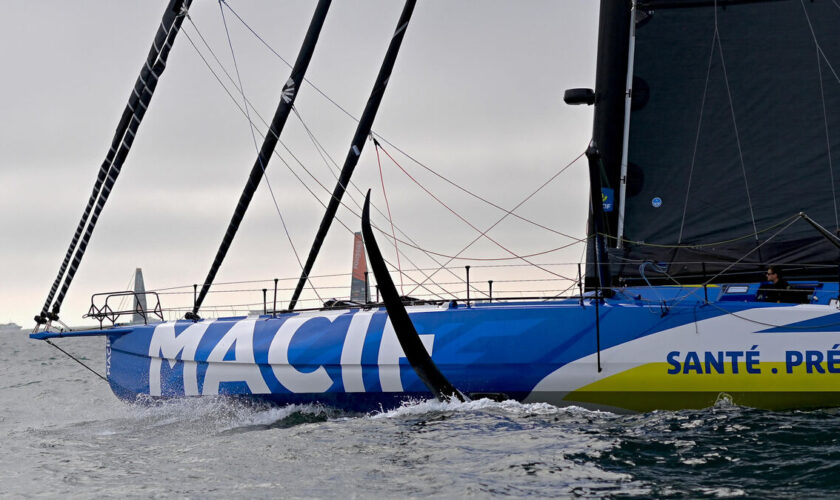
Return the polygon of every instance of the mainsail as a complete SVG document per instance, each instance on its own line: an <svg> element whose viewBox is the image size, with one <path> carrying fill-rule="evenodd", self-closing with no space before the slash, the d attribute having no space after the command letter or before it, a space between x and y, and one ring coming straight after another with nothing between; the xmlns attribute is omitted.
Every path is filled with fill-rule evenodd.
<svg viewBox="0 0 840 500"><path fill-rule="evenodd" d="M632 74L632 110L630 121L625 199L619 200L626 220L623 235L610 230L611 261L620 278L639 276L639 264L649 260L667 266L670 276L699 281L725 270L728 274L753 272L768 263L784 264L812 276L837 277L838 250L810 225L796 218L800 211L835 233L840 229L840 32L840 5L834 0L717 1L675 0L648 0L637 2Z"/></svg>

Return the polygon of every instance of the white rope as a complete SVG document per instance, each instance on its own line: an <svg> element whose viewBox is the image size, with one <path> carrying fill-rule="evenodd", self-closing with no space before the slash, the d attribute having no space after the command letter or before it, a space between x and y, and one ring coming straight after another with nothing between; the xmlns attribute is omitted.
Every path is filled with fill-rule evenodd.
<svg viewBox="0 0 840 500"><path fill-rule="evenodd" d="M504 220L513 212L523 205L537 193L584 156L582 152L580 155L562 168L550 178L522 200L510 211L497 220L497 221L482 232L458 252L455 256L451 258L439 269L431 274L433 276L457 257L469 248L476 242L486 235L485 234L491 230ZM548 273L574 282L575 280L548 270L546 268L535 265L534 266ZM529 264L532 264L520 256L513 256L521 258ZM409 295L414 291L412 290Z"/></svg>
<svg viewBox="0 0 840 500"><path fill-rule="evenodd" d="M188 34L187 37L193 47L198 53L218 82L228 94L243 114L246 114L247 119L251 122L250 113L245 110L237 101L210 65L206 58L202 55L199 49L189 36ZM537 192L538 192L543 188L561 173L574 163L573 161L551 177L550 179L543 184L512 210L505 210L505 215L496 224L505 219L509 215L517 216L513 212L520 206ZM321 186L326 192L331 193L303 164L282 141L278 141L313 180ZM236 83L232 78L228 72L224 70L224 66L218 61L218 59L210 48L198 29L193 22L191 23L193 27L202 39L205 45L214 57L221 68L228 78L236 88ZM287 161L275 151L275 153L304 187L323 205L321 201L303 181L297 173L296 174ZM446 267L446 263L434 273L423 281L418 283L417 281L412 279L417 285L414 290L418 287L422 287L425 288L424 284L437 272ZM549 273L564 279L569 279L570 281L574 281L567 277L558 274L548 270L533 263L533 265ZM532 257L533 255L513 255L515 256L499 259L501 260L516 259L520 259ZM543 254L559 250L571 245L565 245L565 246L544 252L540 252L534 255ZM456 258L465 250L471 246L471 243L454 257L450 257L450 262ZM252 104L245 97L245 108L249 107L254 108ZM359 216L342 201L342 205L352 213L358 217ZM354 233L344 222L337 218L341 224L350 232ZM407 244L410 247L426 252L429 252L415 245ZM378 231L386 236L390 236L379 228L375 226ZM255 109L254 112L264 123L265 121ZM584 241L586 239L579 239L575 238L575 242L573 244ZM220 3L230 8L227 4L220 0ZM402 243L406 244L403 240L398 240ZM443 254L436 254L442 256L446 256ZM488 229L488 230L495 226L495 224Z"/></svg>
<svg viewBox="0 0 840 500"><path fill-rule="evenodd" d="M683 212L678 240L678 244L682 244L682 239L691 185L692 185L693 174L699 142L700 134L705 106L712 63L713 59L715 44L717 37L717 30L716 26L713 35L710 50L706 76L697 127L697 129L689 174L688 184L686 188L686 192Z"/></svg>
<svg viewBox="0 0 840 500"><path fill-rule="evenodd" d="M339 177L336 171L340 171L338 164L317 139L297 109L294 109L295 114L333 177L338 181ZM400 234L413 244L413 248L419 251L437 265L442 264L435 257L433 253L423 248L397 225L393 225ZM405 252L397 249L398 258L401 254L415 269L420 267ZM363 207L353 196L351 192L347 190L348 197L352 200L360 211ZM357 191L360 196L364 196L362 191L352 180L348 183ZM449 269L446 269L452 276L464 283L467 283L464 279ZM385 214L375 205L371 203L374 209L384 218L386 218ZM395 235L385 235L393 237L394 246L397 247L396 243L399 241ZM453 294L444 288L440 287L443 291L452 296ZM479 293L486 293L476 289Z"/></svg>
<svg viewBox="0 0 840 500"><path fill-rule="evenodd" d="M803 0L800 0L806 19L814 41L817 47L819 53L825 61L838 83L840 83L840 78L826 55L818 41L812 24L806 8L805 7ZM840 8L836 1L834 3Z"/></svg>
<svg viewBox="0 0 840 500"><path fill-rule="evenodd" d="M244 108L240 107L236 100L212 69L207 61L200 52L195 44L184 29L185 34L193 47L228 94L240 110L244 113L249 124L253 142L259 159L259 150L254 132L255 126L249 112L249 107L254 110L264 124L268 127L268 123L257 113L255 108L250 103L246 96L240 79L235 57L229 35L222 6L224 2L220 0L220 9L231 49L238 79L240 84L238 88L229 74L193 21L189 18L190 23L206 47L222 70L240 92L243 98ZM275 194L265 170L265 165L260 162L262 173L276 211L279 217L285 234L295 257L301 269L303 269L303 265L295 246L284 218ZM311 281L307 279L307 282L319 301L323 301Z"/></svg>
<svg viewBox="0 0 840 500"><path fill-rule="evenodd" d="M824 128L826 137L827 149L827 155L829 167L830 180L835 219L835 229L840 229L840 219L838 216L838 208L837 199L833 169L833 163L831 153L831 145L829 125L823 81L822 64L822 60L824 56L812 25L805 5L801 1L801 5L813 39L816 47L817 65L820 87L820 93L824 122ZM831 67L830 62L826 59L827 64ZM835 1L835 5L840 6Z"/></svg>
<svg viewBox="0 0 840 500"><path fill-rule="evenodd" d="M777 236L786 230L794 223L801 218L801 215L796 215L791 217L788 223L764 241L748 251L738 259L710 278L700 285L704 287L712 283L717 278L725 274L730 269L738 264L745 259L751 254L759 250L763 246L767 244ZM697 293L697 292L703 288L698 288L675 301L670 305L675 306L687 298Z"/></svg>
<svg viewBox="0 0 840 500"><path fill-rule="evenodd" d="M195 44L185 31L185 34L193 47L216 79L240 111L241 113L245 114L248 120L252 123L251 115L246 113L224 84ZM278 214L280 218L289 241L298 263L302 270L303 266L298 253L292 241L272 188L267 176L265 176L266 183L270 192ZM324 207L326 206L297 173L292 168L290 164L276 151L274 153L278 158L309 193ZM191 22L198 35L222 71L236 89L236 83L215 54L214 52L195 24ZM332 194L330 190L319 181L282 141L278 140L281 145L298 164L327 194ZM246 97L245 100L246 106L250 106L256 116L267 126L267 122L254 107ZM320 301L323 301L308 276L307 282ZM348 227L340 218L336 217L339 222L348 232L353 233L353 230ZM354 212L342 200L341 204L352 213L360 219L360 215ZM416 245L412 247L428 254L429 252ZM387 233L382 232L379 228L373 225L378 231L388 237ZM405 256L413 266L418 267L412 260ZM293 108L296 115L300 118L298 110ZM381 211L374 205L377 211L381 214ZM453 276L457 276L454 272L450 270ZM428 288L422 287L432 293ZM442 287L444 291L451 294ZM400 234L405 234L402 230ZM416 280L412 280L416 284Z"/></svg>
<svg viewBox="0 0 840 500"><path fill-rule="evenodd" d="M831 148L830 133L824 89L822 79L821 60L819 55L819 51L817 51L817 66L819 74L822 107L827 148L827 155L829 170L835 219L835 230L840 229L840 220L838 217L838 210L837 197L833 169L833 164L831 152Z"/></svg>
<svg viewBox="0 0 840 500"><path fill-rule="evenodd" d="M536 256L561 250L569 246L585 241L585 239L575 239L574 243L528 255L517 255L492 259L469 258L456 256L452 257L446 254L432 252L411 244L402 240L397 240L402 244L416 249L444 257L450 257L451 261L456 258L482 260L511 260ZM245 114L244 110L200 51L190 36L186 34L188 39L213 75L240 111ZM557 172L530 194L512 210L505 210L506 214L499 222L509 215L514 215L513 212L571 166L577 160L581 158L582 154ZM278 141L279 143L308 175L327 193L331 194L330 190L324 185L317 178L288 147L283 141ZM285 164L287 168L320 204L324 206L323 202L319 198L294 171L291 166L279 153L275 152L279 159ZM225 74L236 88L236 83L215 56L212 50L207 47ZM352 210L343 200L341 205L357 217L361 215ZM265 123L264 119L254 108L248 100L248 104L257 116ZM387 238L392 237L374 225L373 227ZM339 221L349 232L354 233L345 223ZM197 28L193 23L193 27L200 34Z"/></svg>
<svg viewBox="0 0 840 500"><path fill-rule="evenodd" d="M510 211L499 205L480 197L442 175L409 154L377 132L372 130L371 135L392 148L422 168L468 195L481 201L524 222L575 241L581 243L585 242L587 238L581 238L570 235L538 223ZM245 22L239 14L232 9L228 3L223 4L229 9L245 27L249 31L275 56L291 69L291 64L285 59ZM305 82L312 86L321 96L352 120L358 123L359 119L330 97L310 80L305 78Z"/></svg>
<svg viewBox="0 0 840 500"><path fill-rule="evenodd" d="M747 176L740 139L729 82L726 67L718 25L717 0L715 0L715 10L714 14L715 30L724 78L730 107L730 111L732 119L739 156L740 163L744 179L748 205L756 241L758 241L758 233L750 194Z"/></svg>

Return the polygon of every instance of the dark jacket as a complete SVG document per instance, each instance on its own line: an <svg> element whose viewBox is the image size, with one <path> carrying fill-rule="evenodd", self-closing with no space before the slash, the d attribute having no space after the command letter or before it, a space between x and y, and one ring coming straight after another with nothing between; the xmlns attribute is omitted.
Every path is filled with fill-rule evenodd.
<svg viewBox="0 0 840 500"><path fill-rule="evenodd" d="M756 299L759 301L776 303L797 302L792 296L789 283L783 279L781 279L775 283L771 282L763 283L758 290Z"/></svg>

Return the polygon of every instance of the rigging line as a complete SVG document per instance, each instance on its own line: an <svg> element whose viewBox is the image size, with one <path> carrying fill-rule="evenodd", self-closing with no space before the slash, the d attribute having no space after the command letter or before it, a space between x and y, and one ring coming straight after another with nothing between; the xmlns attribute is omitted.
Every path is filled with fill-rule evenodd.
<svg viewBox="0 0 840 500"><path fill-rule="evenodd" d="M302 169L326 192L333 198L333 194L303 163L291 150L286 144L280 141L281 145ZM295 107L293 110L310 138L316 146L316 150L318 150L323 160L324 156L321 152L322 148L331 161L332 159L315 137L309 128L303 120L298 109ZM309 189L301 178L291 169L291 165L286 162L286 160L280 157L282 161L304 187L321 203L322 207L326 208L326 205ZM338 200L340 205L355 216L361 218L360 214L356 212L342 200ZM397 257L401 254L408 260L411 265L418 267L404 252L398 252ZM374 228L387 238L391 237L378 227L373 225ZM416 245L407 245L420 251L429 254L427 251ZM361 207L351 194L349 197L360 209ZM379 208L374 207L384 218L385 216ZM445 292L451 295L453 294L442 287L439 287ZM406 236L410 240L412 239L400 229L401 234ZM342 225L352 233L355 233L351 230L342 222ZM352 181L349 184L358 189ZM401 281L403 275L400 271ZM456 276L452 271L448 271ZM404 243L401 239L399 242ZM326 164L329 168L329 163Z"/></svg>
<svg viewBox="0 0 840 500"><path fill-rule="evenodd" d="M694 249L718 246L718 245L727 244L753 237L754 233L748 233L748 234L727 240L707 243L673 245L649 243L643 241L633 240L622 238L622 242L644 247L681 249L679 248ZM798 217L798 213L777 223L758 231L758 235L772 230L782 225L791 218ZM615 239L617 237L608 234L600 233L604 238ZM622 257L614 256L619 259Z"/></svg>
<svg viewBox="0 0 840 500"><path fill-rule="evenodd" d="M457 253L455 257L459 256L462 253L471 246L489 231L504 220L511 213L517 209L546 185L581 158L586 153L581 153L578 157L573 160L536 190L514 207L512 211L508 212L487 229L468 244L462 250ZM384 148L383 151L404 173L413 179L394 159ZM451 262L455 258L451 258L430 276L433 276ZM551 274L568 279L567 277L552 272L542 267L534 265L535 266ZM528 262L525 258L521 260ZM409 295L414 291L412 290ZM421 188L426 189L421 186Z"/></svg>
<svg viewBox="0 0 840 500"><path fill-rule="evenodd" d="M691 185L692 186L693 172L696 162L696 156L699 144L700 133L701 129L707 94L708 85L710 77L715 45L715 41L718 35L716 26L713 34L708 63L706 76L698 121L694 147L692 155L687 188L686 191L684 206L678 239L678 243L682 243L682 238L687 210Z"/></svg>
<svg viewBox="0 0 840 500"><path fill-rule="evenodd" d="M338 176L336 170L340 171L340 168L326 149L317 139L311 129L303 119L299 111L295 108L295 113L301 124L315 147L317 152L324 162L334 179L338 181ZM355 189L360 195L364 196L363 192L351 179L348 185ZM399 228L399 226L395 226L403 236L416 245L417 243L412 240L409 235ZM360 211L362 208L362 204L352 197L352 193L347 194ZM371 202L371 206L384 218L387 218L386 214ZM389 237L384 232L382 236Z"/></svg>
<svg viewBox="0 0 840 500"><path fill-rule="evenodd" d="M281 160L288 170L313 197L322 207L326 209L327 205L321 198L317 196L285 159L279 156L279 153L275 152ZM280 142L302 167L322 188L327 189L312 174L288 149L282 142ZM350 233L355 235L355 231L347 225L341 218L336 215L334 219ZM351 208L342 202L341 205L354 216L360 218L362 215L353 212ZM374 228L382 234L388 235L383 231L373 224ZM419 283L409 276L406 276L415 283ZM424 289L433 294L435 293L423 286ZM394 266L386 260L386 262L393 268ZM425 281L416 286L422 286Z"/></svg>
<svg viewBox="0 0 840 500"><path fill-rule="evenodd" d="M506 213L502 218L498 220L496 224L487 230L488 231L503 220L509 215L514 215L516 210L543 189L556 178L564 172L582 157L586 153L582 153L563 167L531 193L511 210L502 210ZM422 189L431 195L434 199L438 199L431 193L410 174L382 147L382 150L403 173ZM585 242L587 238L571 238L574 242L569 245ZM568 245L559 248L564 248Z"/></svg>
<svg viewBox="0 0 840 500"><path fill-rule="evenodd" d="M253 123L248 113L241 107L236 99L214 70L187 32L184 33L190 43L211 73L242 114L246 115L253 128ZM286 235L297 261L301 268L303 267L300 260L299 255L294 245L289 232L275 195L268 178L265 174L265 169L261 162L264 178L277 212L279 216ZM235 87L237 86L230 75L226 70L210 47L198 28L190 19L192 25L196 32L225 74ZM274 153L284 164L287 168L291 168L286 161L278 152L274 151ZM260 119L264 125L268 125L264 118L257 112L252 104L251 108ZM321 299L311 282L308 282L310 287L319 299ZM261 137L265 138L265 135L258 131ZM281 145L286 146L278 139ZM251 103L245 99L247 104ZM299 181L304 182L298 178Z"/></svg>
<svg viewBox="0 0 840 500"><path fill-rule="evenodd" d="M276 152L275 152L287 169L313 197L322 207L326 209L327 205L321 198L317 196L285 159ZM281 140L280 143L290 155L311 178L323 189L332 195L332 194L312 173L291 151ZM353 211L345 202L341 201L340 205L357 218L361 218L361 215ZM351 234L356 234L349 226L336 215L335 219ZM373 224L373 226L376 230L387 237L389 235ZM435 293L425 287L423 288L431 293ZM388 262L389 266L392 263ZM416 283L416 280L411 279Z"/></svg>
<svg viewBox="0 0 840 500"><path fill-rule="evenodd" d="M166 51L162 57L166 58L171 47L169 37L178 20L188 7L189 3L185 7L182 3L180 13L174 17L172 24L168 29L165 24L166 16L174 10L166 10L153 40L152 46L130 95L129 100L122 114L109 149L103 162L100 167L91 195L63 260L58 273L40 313L35 319L37 324L43 324L47 319L47 311L63 278L82 236L83 231L87 225L91 214L95 209L95 204L99 199L103 188L108 182L113 164L126 138L126 132L136 119L139 126L138 111L135 107L138 102L144 107L140 115L141 119L146 106L137 90L142 82L142 92L144 97L149 90L143 75L153 77L152 90L156 86L158 76L149 65L150 60L157 68L157 62L160 58L162 50ZM162 49L157 46L157 38L163 38ZM170 2L169 7L176 7L176 2ZM57 301L59 307L64 297Z"/></svg>
<svg viewBox="0 0 840 500"><path fill-rule="evenodd" d="M392 143L380 134L374 131L372 135L379 138L382 142L390 146L416 164L447 183L467 194L501 211L522 221L558 235L580 242L584 242L586 238L581 238L570 235L546 226L515 213L516 207L512 210L508 210L503 207L472 192L432 169ZM585 153L581 153L578 157L571 161L573 163L582 157ZM543 187L542 185L537 191ZM554 179L552 178L548 182Z"/></svg>
<svg viewBox="0 0 840 500"><path fill-rule="evenodd" d="M254 133L255 125L248 111L249 106L268 129L269 133L273 132L267 121L262 117L245 95L244 88L241 84L238 88L236 83L214 52L201 32L189 16L188 18L190 23L205 46L221 69L237 90L241 92L244 103L244 109L240 107L237 101L212 68L209 63L189 36L186 31L185 34L196 52L235 104L248 120L255 146L257 147L256 139ZM258 154L258 159L263 174L263 178L268 189L285 234L295 257L302 270L303 265L292 239L275 194L268 177L261 157ZM311 282L307 282L316 295L321 299ZM275 152L278 158L283 160L281 156ZM261 137L265 138L265 134L259 133ZM224 0L220 0L220 8ZM239 77L238 67L236 76Z"/></svg>
<svg viewBox="0 0 840 500"><path fill-rule="evenodd" d="M238 66L238 65L224 13L223 0L218 0L218 3L223 24L234 67L235 73L237 78L238 84L237 88L240 92L243 100L244 109L249 126L250 134L252 138L253 144L256 152L259 153L259 148L254 130L254 124L250 116L248 102ZM265 173L265 168L258 154L258 161L260 162L264 175Z"/></svg>
<svg viewBox="0 0 840 500"><path fill-rule="evenodd" d="M75 361L81 365L89 371L107 383L108 382L107 378L106 378L97 372L79 359L75 357L57 345L52 342L48 339L44 339L45 342L50 345L57 349L63 353L71 359Z"/></svg>
<svg viewBox="0 0 840 500"><path fill-rule="evenodd" d="M379 133L372 130L371 134L380 140L393 148L419 166L453 186L471 196L505 213L523 221L559 235L581 242L584 240L553 229L516 214L474 193L435 171L400 148ZM266 48L287 65L290 64L256 32L226 3L225 5L239 20ZM310 85L323 97L355 122L360 120L331 98L311 81L308 79L303 80Z"/></svg>
<svg viewBox="0 0 840 500"><path fill-rule="evenodd" d="M815 45L817 54L817 66L819 78L821 99L824 121L824 127L826 136L830 178L835 216L835 230L840 229L840 221L838 221L838 209L831 152L831 145L824 88L823 82L821 48L812 25L805 5L801 1L801 5ZM826 62L831 66L826 58Z"/></svg>
<svg viewBox="0 0 840 500"><path fill-rule="evenodd" d="M400 292L403 296L404 294L402 275L400 260L399 255L399 250L397 246L397 241L394 230L394 226L392 216L384 182L384 178L379 151L380 147L379 143L374 138L374 143L377 159L378 168L379 172L383 195L385 201L388 214L388 219L390 223L391 227L398 267L400 270Z"/></svg>
<svg viewBox="0 0 840 500"><path fill-rule="evenodd" d="M518 260L522 258L532 258L556 252L580 244L577 242L573 242L554 248L529 254L521 254L505 257L488 257L484 258L480 257L454 255L437 252L412 245L401 239L397 239L401 244L430 255L452 260L490 262ZM447 264L440 265L441 267L435 268L439 270L446 270L451 268L442 267ZM523 266L534 266L531 264L523 264ZM492 266L484 266L487 267L494 267Z"/></svg>
<svg viewBox="0 0 840 500"><path fill-rule="evenodd" d="M318 179L288 147L286 144L280 141L281 145L295 161L323 190L329 194L332 199L335 195L322 183ZM327 205L318 197L292 169L290 164L280 156L282 162L287 166L287 168L319 203L326 209ZM356 217L360 219L362 214L354 211L344 200L338 200L339 205ZM391 236L375 225L371 226L387 238ZM402 255L414 266L418 267L403 251ZM354 235L355 231L351 230L347 225L340 221L344 227ZM423 252L427 252L419 247L414 245L408 245ZM299 112L295 109L295 114L300 118ZM383 213L377 207L377 211L381 214ZM354 201L352 195L349 195L350 199ZM406 244L401 239L400 242Z"/></svg>
<svg viewBox="0 0 840 500"><path fill-rule="evenodd" d="M195 43L185 30L185 35L192 46L204 63L208 69L225 91L234 103L241 113L245 114L245 112L229 90L201 52ZM398 240L402 244L428 254L433 254L445 258L450 258L450 262L455 259L488 261L499 260L512 260L517 259L520 257L498 258L476 258L453 256L449 256L445 254L433 252L425 249L415 244L408 243L403 240ZM309 176L323 189L328 193L332 195L328 188L321 183L317 178L289 148L283 141L277 141ZM303 180L292 168L285 158L275 151L274 153L306 190L325 208L326 206L314 192L309 187ZM521 256L528 258L558 251L585 240L580 240L566 245L538 253ZM541 189L559 175L581 157L580 156L574 160L542 185L533 193L529 197L533 196ZM360 217L360 214L356 213L341 200L341 205L356 217ZM191 23L196 32L207 46L207 43L195 24ZM236 85L229 73L222 66L222 70L235 87ZM423 282L419 282L418 286L423 286L423 288L429 290L423 285L432 278L428 275ZM374 228L386 237L390 236L374 224ZM456 276L453 271L445 267L446 263L437 269L445 269L450 273ZM208 47L208 49L214 57L218 64L222 65L213 51ZM349 232L354 233L344 222L339 219L339 221ZM314 289L314 285L310 281L309 285L318 296L318 292ZM254 108L254 113L264 121L258 112ZM452 294L441 286L441 288L447 293ZM475 289L480 293L487 294L481 290ZM299 112L295 109L293 109L296 113L299 117ZM413 265L415 265L409 258L409 262ZM418 283L416 280L411 280L415 283ZM377 209L380 213L382 212Z"/></svg>
<svg viewBox="0 0 840 500"><path fill-rule="evenodd" d="M489 229L483 232L454 210L423 186L394 160L387 151L383 149L384 153L416 184L436 201L461 220L477 232L481 232L481 235L515 257L517 257L527 262L525 258L512 251L494 239L487 235ZM531 263L536 267L540 269L539 265ZM543 269L545 271L554 274L553 272Z"/></svg>
<svg viewBox="0 0 840 500"><path fill-rule="evenodd" d="M46 323L48 319L57 319L61 306L80 264L90 240L93 231L127 157L141 122L151 101L160 77L165 70L167 60L175 38L180 30L184 17L188 11L191 0L171 0L164 14L158 30L153 40L153 44L132 90L103 165L110 163L103 173L102 167L99 174L102 178L101 188L96 195L96 201L92 207L84 234L76 247L76 237L67 252L73 252L73 257L59 292L52 305L50 317L45 319L43 314L35 317L36 323ZM171 20L168 30L164 24L171 15ZM88 215L87 209L80 224L81 226ZM157 44L158 39L162 39L160 49Z"/></svg>
<svg viewBox="0 0 840 500"><path fill-rule="evenodd" d="M827 155L829 167L830 180L835 217L835 230L840 230L840 221L838 218L838 209L836 192L831 151L830 132L823 83L822 78L821 61L818 50L817 53L817 65L819 74L822 106L824 122L824 127L827 144Z"/></svg>
<svg viewBox="0 0 840 500"><path fill-rule="evenodd" d="M551 297L547 298L543 300L544 302L556 299L561 297L566 293L575 288L578 286L578 280L576 280L570 284L567 288L561 291L555 295ZM496 283L495 279L493 283Z"/></svg>
<svg viewBox="0 0 840 500"><path fill-rule="evenodd" d="M496 207L505 212L509 215L513 215L515 217L538 226L555 233L575 240L576 243L585 241L585 239L575 238L560 232L544 226L519 216L511 211L507 211L507 210L497 206L479 197L478 198ZM399 151L404 155L419 165L428 170L437 176L443 179L452 184L460 189L465 191L472 195L477 197L477 196L455 184L443 177L438 174L409 155L400 149L389 142L379 134L374 134L381 138L385 142L393 147L398 151ZM322 188L331 193L325 186L321 183L317 179L303 164L291 151L281 140L280 143L295 160ZM539 188L533 193L530 195L533 196L534 195L547 184L566 169L569 165L567 166L550 179L544 185ZM224 88L224 85L207 62L205 58L201 56L205 63L216 78L219 82ZM567 246L563 246L545 252L541 252L533 255L540 255L545 253L549 253L555 251L565 248ZM427 253L433 253L435 252L430 252L420 247L416 245L408 245L422 252ZM340 201L341 205L349 210L349 207L342 201ZM221 68L232 82L232 79L229 74L225 71L223 67ZM376 229L381 232L384 236L388 237L387 233L385 233L377 227ZM511 260L509 259L479 259L482 260ZM260 119L264 121L257 111L255 109L255 114L260 117ZM435 254L444 257L449 257L444 254L437 253ZM356 205L360 205L357 201L351 197ZM236 14L230 7L230 6L225 3L225 4L230 10ZM229 91L225 90L232 99L233 97ZM397 228L402 234L408 237L403 231ZM572 161L572 163L578 159L582 156L582 153L579 157ZM377 207L377 211L384 216L381 211ZM300 119L299 113L295 110L298 117ZM402 240L398 240L404 244L406 243ZM304 182L299 178L297 179L301 182ZM523 257L530 257L530 255L526 255ZM196 48L194 43L193 45L197 51L197 46ZM208 48L213 55L212 50ZM308 129L304 123L304 127ZM290 168L288 164L286 164L288 168ZM310 193L314 194L310 189ZM358 215L353 211L354 215ZM198 36L201 36L200 31ZM219 62L217 57L216 59L218 63ZM233 82L233 83L235 87L235 82ZM452 258L458 258L457 256ZM466 257L461 259L467 259ZM207 45L206 42L205 40L205 45ZM239 107L238 104L237 102L237 107ZM301 120L302 124L304 122ZM358 187L355 188L358 190ZM198 31L196 27L194 27ZM433 261L436 259L432 259ZM214 56L215 58L215 53ZM282 61L282 56L281 59ZM284 161L285 164L285 160Z"/></svg>
<svg viewBox="0 0 840 500"><path fill-rule="evenodd" d="M802 217L799 215L791 218L790 222L776 232L767 239L748 251L741 257L701 284L702 285L709 285L718 277L726 273L730 269L739 263L751 254L757 251L787 229L794 223ZM676 305L683 301L684 299L697 293L704 288L698 287L688 294L674 301L671 305Z"/></svg>
<svg viewBox="0 0 840 500"><path fill-rule="evenodd" d="M833 74L836 80L840 83L840 78L826 55L823 50L817 39L815 32L808 13L802 0L800 0L812 37L817 47L819 54L821 54L826 63ZM835 0L835 5L837 5L839 9L840 7Z"/></svg>
<svg viewBox="0 0 840 500"><path fill-rule="evenodd" d="M285 64L290 67L291 67L290 63L285 59L252 28L244 20L229 4L225 3L225 5L243 25L249 31L271 52ZM355 116L331 98L311 81L307 78L304 78L304 81L313 87L319 94L345 114L355 122L360 121Z"/></svg>
<svg viewBox="0 0 840 500"><path fill-rule="evenodd" d="M123 295L120 300L117 306L119 310L122 310L129 296L127 295ZM135 278L135 276L133 272L125 288L127 291L133 288L134 287L130 288L132 282Z"/></svg>
<svg viewBox="0 0 840 500"><path fill-rule="evenodd" d="M317 139L297 109L294 109L296 116L313 143L322 159L328 167L333 166L337 170L341 169L326 149ZM420 247L418 243L399 227L392 223L392 232L394 227L409 241L414 245L411 247L419 251L436 264L440 266L440 262L428 251ZM352 195L352 193L348 193L349 199L361 210L362 206ZM462 282L466 282L464 278L458 275L451 270L446 269L451 275ZM362 190L351 180L349 183L360 195L364 196ZM387 216L371 201L371 206L384 218ZM419 267L403 252L409 262L416 267ZM331 169L332 176L337 180L338 178L335 172ZM397 249L397 253L398 259L401 252ZM394 234L394 243L396 248L396 237ZM447 293L452 294L444 288L440 287ZM401 282L401 292L402 290L402 276L400 276ZM389 235L382 233L387 239Z"/></svg>
<svg viewBox="0 0 840 500"><path fill-rule="evenodd" d="M758 233L750 193L745 164L744 162L742 148L734 108L726 67L722 46L722 41L719 32L718 23L717 0L715 0L714 20L715 24L715 32L717 36L718 47L721 60L721 64L730 107L731 114L739 156L740 163L745 184L745 189L752 223L755 233L755 240L758 241Z"/></svg>

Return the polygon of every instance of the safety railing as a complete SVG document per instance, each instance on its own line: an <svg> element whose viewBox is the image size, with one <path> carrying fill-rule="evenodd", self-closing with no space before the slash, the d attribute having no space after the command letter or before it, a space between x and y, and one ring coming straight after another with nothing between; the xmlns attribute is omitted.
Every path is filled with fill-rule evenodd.
<svg viewBox="0 0 840 500"><path fill-rule="evenodd" d="M140 293L132 291L119 291L117 292L107 292L92 294L91 299L91 305L88 312L84 317L97 319L101 329L105 320L110 321L112 325L116 325L119 318L128 315L141 317L144 324L148 324L150 317L153 316L165 321L158 294L154 292L146 292ZM133 306L125 309L123 305L128 297L132 299ZM150 302L154 303L153 307L149 307ZM119 303L115 304L118 299Z"/></svg>

